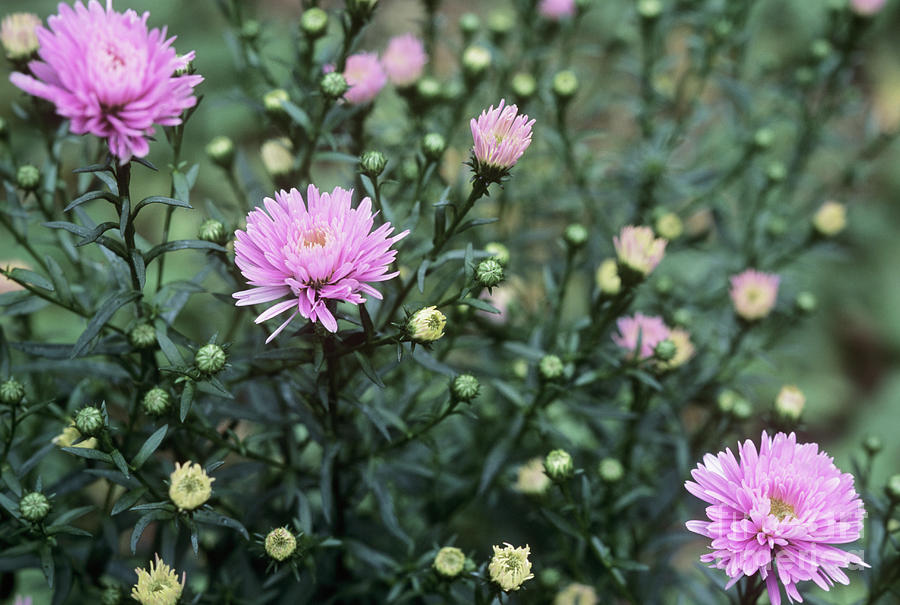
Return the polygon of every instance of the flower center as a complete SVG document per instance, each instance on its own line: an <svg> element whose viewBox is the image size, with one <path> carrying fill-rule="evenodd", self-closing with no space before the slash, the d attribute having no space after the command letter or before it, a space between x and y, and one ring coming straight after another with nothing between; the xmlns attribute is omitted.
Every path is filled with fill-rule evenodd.
<svg viewBox="0 0 900 605"><path fill-rule="evenodd" d="M321 226L317 226L302 234L300 240L300 247L303 249L307 249L317 247L324 247L333 239L331 231L327 227Z"/></svg>
<svg viewBox="0 0 900 605"><path fill-rule="evenodd" d="M770 498L770 514L781 520L790 517L796 517L796 513L794 507L790 504L778 498Z"/></svg>
<svg viewBox="0 0 900 605"><path fill-rule="evenodd" d="M98 63L101 70L113 75L120 73L126 69L130 61L131 57L134 53L132 49L124 48L116 44L110 39L100 43L100 47L97 49L96 56Z"/></svg>
<svg viewBox="0 0 900 605"><path fill-rule="evenodd" d="M201 488L201 481L196 477L187 477L182 480L180 487L183 491L189 493L199 491Z"/></svg>

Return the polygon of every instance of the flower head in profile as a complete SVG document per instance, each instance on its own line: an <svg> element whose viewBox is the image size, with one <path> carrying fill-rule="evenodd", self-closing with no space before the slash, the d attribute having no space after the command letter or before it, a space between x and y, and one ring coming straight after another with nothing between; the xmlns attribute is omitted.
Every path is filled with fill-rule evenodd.
<svg viewBox="0 0 900 605"><path fill-rule="evenodd" d="M388 78L395 86L406 87L416 82L421 76L428 59L422 40L410 33L390 38L381 60L382 66Z"/></svg>
<svg viewBox="0 0 900 605"><path fill-rule="evenodd" d="M777 433L773 438L763 431L759 448L749 439L738 446L739 461L729 448L715 455L708 453L692 473L693 481L686 481L685 486L690 493L709 504L706 510L709 520L687 521L687 529L712 539L712 551L700 559L725 572L731 578L726 589L743 577L758 574L765 582L771 604L781 604L780 580L790 601L803 601L797 589L797 582L812 580L826 592L835 581L848 585L849 579L841 569L852 565L867 566L860 557L832 545L857 541L863 526L864 505L855 489L852 475L839 471L831 458L814 443L798 444L795 434Z"/></svg>
<svg viewBox="0 0 900 605"><path fill-rule="evenodd" d="M186 573L183 572L180 583L176 571L161 560L157 554L154 561L150 562L149 571L142 568L135 568L138 579L137 583L132 587L131 597L143 605L176 605L182 593L186 579Z"/></svg>
<svg viewBox="0 0 900 605"><path fill-rule="evenodd" d="M407 235L408 231L391 236L393 228L388 222L373 230L374 216L370 198L364 198L356 209L351 206L352 192L337 187L330 193L320 193L315 186L309 185L305 202L299 191L281 192L264 200L264 207L251 211L247 218L246 231L237 231L235 237L236 263L252 288L233 294L238 306L262 304L289 297L273 305L257 317L256 322L260 323L287 311L293 312L269 337L269 342L282 331L297 314L314 322L320 322L328 331L337 332L337 322L333 313L333 305L340 301L358 304L365 302L364 293L380 299L382 295L369 284L393 278L398 273L389 273L388 268L397 255L390 246Z"/></svg>
<svg viewBox="0 0 900 605"><path fill-rule="evenodd" d="M215 479L209 477L200 464L188 462L183 465L176 462L175 469L170 476L169 498L179 509L188 511L196 509L208 501L211 495L211 484Z"/></svg>
<svg viewBox="0 0 900 605"><path fill-rule="evenodd" d="M477 175L489 182L495 182L501 179L517 162L531 143L532 129L535 121L524 114L519 115L517 105L506 105L505 100L501 100L498 106L483 111L479 117L470 121L470 126L474 142L473 151L473 166Z"/></svg>
<svg viewBox="0 0 900 605"><path fill-rule="evenodd" d="M19 12L7 15L0 23L0 42L8 58L12 61L21 61L30 57L39 49L39 42L36 29L42 25L41 19L36 14Z"/></svg>
<svg viewBox="0 0 900 605"><path fill-rule="evenodd" d="M70 424L64 428L62 432L51 440L53 444L59 447L70 447L95 449L98 443L97 439L92 437L84 440L82 435L74 425L74 421L70 421Z"/></svg>
<svg viewBox="0 0 900 605"><path fill-rule="evenodd" d="M662 341L670 337L671 331L659 316L646 316L638 312L633 317L622 317L617 320L618 333L612 336L613 341L630 355L635 353L640 342L640 349L636 352L639 360L647 359L653 356L655 347Z"/></svg>
<svg viewBox="0 0 900 605"><path fill-rule="evenodd" d="M501 587L506 592L518 590L524 582L534 577L531 571L532 564L528 559L530 552L530 546L516 548L505 542L503 547L493 545L494 554L489 564L489 571L491 579Z"/></svg>
<svg viewBox="0 0 900 605"><path fill-rule="evenodd" d="M625 226L614 239L614 244L620 267L642 278L650 274L661 261L664 256L667 243L666 239L656 238L652 228L641 226Z"/></svg>
<svg viewBox="0 0 900 605"><path fill-rule="evenodd" d="M545 471L543 458L537 457L530 460L518 468L517 473L517 480L513 487L517 491L524 494L535 495L539 495L545 493L550 486L551 482Z"/></svg>
<svg viewBox="0 0 900 605"><path fill-rule="evenodd" d="M760 272L753 269L749 269L730 278L731 286L730 293L736 313L742 318L749 321L759 320L767 316L775 306L780 279L778 275Z"/></svg>
<svg viewBox="0 0 900 605"><path fill-rule="evenodd" d="M343 75L349 87L344 97L350 104L361 105L372 102L387 82L387 76L376 53L357 53L347 58Z"/></svg>
<svg viewBox="0 0 900 605"><path fill-rule="evenodd" d="M614 296L620 292L621 288L621 280L618 273L618 268L615 259L607 258L602 261L597 269L595 277L596 285L602 295L609 296Z"/></svg>
<svg viewBox="0 0 900 605"><path fill-rule="evenodd" d="M540 15L551 20L560 20L564 18L574 16L576 12L576 7L575 0L541 0L538 9Z"/></svg>
<svg viewBox="0 0 900 605"><path fill-rule="evenodd" d="M171 126L181 123L180 113L198 103L192 91L204 79L198 75L176 75L177 71L194 58L193 52L179 57L172 45L174 38L167 38L165 29L147 29L148 11L139 16L133 9L120 14L112 9L112 1L108 0L105 9L95 0L91 0L86 7L80 0L73 7L59 3L59 14L49 17L47 27L37 27L37 37L40 43L39 58L28 65L32 75L16 72L10 78L13 84L30 94L53 102L59 115L70 120L70 130L76 134L91 134L107 139L110 151L124 165L132 156L143 157L149 152L148 137L154 133L154 125Z"/></svg>
<svg viewBox="0 0 900 605"><path fill-rule="evenodd" d="M413 340L420 343L428 343L433 342L439 339L444 335L444 331L446 324L446 316L442 313L434 306L430 306L417 310L409 319L407 325L408 332Z"/></svg>

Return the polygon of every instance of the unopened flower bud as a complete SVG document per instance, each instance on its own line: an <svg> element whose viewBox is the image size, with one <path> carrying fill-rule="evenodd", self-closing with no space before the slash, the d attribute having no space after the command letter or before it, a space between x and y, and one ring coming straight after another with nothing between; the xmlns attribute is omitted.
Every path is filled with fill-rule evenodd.
<svg viewBox="0 0 900 605"><path fill-rule="evenodd" d="M251 19L244 22L241 27L239 34L242 39L252 42L259 38L261 27L258 21Z"/></svg>
<svg viewBox="0 0 900 605"><path fill-rule="evenodd" d="M195 355L195 364L200 371L209 374L215 374L223 369L227 359L224 351L219 345L210 343L200 348Z"/></svg>
<svg viewBox="0 0 900 605"><path fill-rule="evenodd" d="M868 435L863 442L863 448L869 456L874 456L880 452L883 448L883 441L878 435Z"/></svg>
<svg viewBox="0 0 900 605"><path fill-rule="evenodd" d="M567 226L563 234L564 241L573 249L578 249L582 247L587 243L589 235L587 229L582 224L574 223Z"/></svg>
<svg viewBox="0 0 900 605"><path fill-rule="evenodd" d="M775 137L774 132L768 128L760 128L754 133L753 144L760 149L768 149L773 144Z"/></svg>
<svg viewBox="0 0 900 605"><path fill-rule="evenodd" d="M775 403L775 411L783 418L790 421L795 421L799 419L805 406L806 398L802 391L794 385L785 385L781 389L776 398Z"/></svg>
<svg viewBox="0 0 900 605"><path fill-rule="evenodd" d="M813 314L817 308L818 304L816 297L812 292L805 291L798 294L795 300L795 305L798 311L805 314Z"/></svg>
<svg viewBox="0 0 900 605"><path fill-rule="evenodd" d="M440 159L446 148L446 140L441 134L432 132L425 135L422 140L422 150L426 158L431 161L436 161Z"/></svg>
<svg viewBox="0 0 900 605"><path fill-rule="evenodd" d="M813 217L812 224L816 232L823 237L832 237L843 231L846 226L847 221L846 216L846 207L841 203L834 201L827 201L819 208Z"/></svg>
<svg viewBox="0 0 900 605"><path fill-rule="evenodd" d="M815 79L815 72L812 68L804 66L797 69L794 73L794 78L797 84L802 86L806 86L812 83Z"/></svg>
<svg viewBox="0 0 900 605"><path fill-rule="evenodd" d="M33 56L39 49L40 45L37 35L36 28L42 25L40 17L31 13L18 12L7 15L0 24L0 43L8 59L17 63L24 62Z"/></svg>
<svg viewBox="0 0 900 605"><path fill-rule="evenodd" d="M787 170L784 164L776 161L769 164L766 169L766 176L771 183L778 183L783 181L787 175Z"/></svg>
<svg viewBox="0 0 900 605"><path fill-rule="evenodd" d="M441 338L444 334L444 330L446 323L446 316L434 306L430 306L418 310L410 317L407 323L407 330L412 340L419 343L428 343L433 342Z"/></svg>
<svg viewBox="0 0 900 605"><path fill-rule="evenodd" d="M205 149L208 156L213 162L221 167L226 169L230 168L233 162L235 152L235 148L232 140L226 136L215 136L207 145Z"/></svg>
<svg viewBox="0 0 900 605"><path fill-rule="evenodd" d="M731 34L733 30L733 23L729 20L724 18L718 20L713 24L712 31L714 36L719 40L726 40Z"/></svg>
<svg viewBox="0 0 900 605"><path fill-rule="evenodd" d="M104 428L105 422L103 414L99 408L92 406L87 406L80 409L77 413L74 421L75 427L82 436L87 437L95 437L99 435Z"/></svg>
<svg viewBox="0 0 900 605"><path fill-rule="evenodd" d="M489 255L503 266L507 266L510 260L510 253L508 249L504 244L497 242L491 242L485 245L484 249Z"/></svg>
<svg viewBox="0 0 900 605"><path fill-rule="evenodd" d="M446 578L452 578L457 576L462 573L465 567L466 557L462 550L456 547L442 547L435 556L433 563L433 567L438 574Z"/></svg>
<svg viewBox="0 0 900 605"><path fill-rule="evenodd" d="M115 580L105 578L101 581L103 585L100 597L100 605L119 605L122 601L122 592L121 588Z"/></svg>
<svg viewBox="0 0 900 605"><path fill-rule="evenodd" d="M272 89L263 96L263 105L266 112L271 116L275 118L280 118L286 116L286 112L282 103L288 102L290 98L287 92L283 89Z"/></svg>
<svg viewBox="0 0 900 605"><path fill-rule="evenodd" d="M527 377L529 364L527 360L523 358L518 358L513 361L512 366L513 375L520 379L524 380Z"/></svg>
<svg viewBox="0 0 900 605"><path fill-rule="evenodd" d="M538 578L540 583L544 586L551 589L556 587L562 582L562 574L557 568L551 567L541 569Z"/></svg>
<svg viewBox="0 0 900 605"><path fill-rule="evenodd" d="M16 175L17 183L20 188L26 191L33 191L37 189L40 183L40 172L38 168L29 164L27 164L20 167L19 168Z"/></svg>
<svg viewBox="0 0 900 605"><path fill-rule="evenodd" d="M491 12L488 16L487 22L488 28L496 40L501 40L515 27L516 23L515 13L509 10L503 9L499 9Z"/></svg>
<svg viewBox="0 0 900 605"><path fill-rule="evenodd" d="M637 7L637 11L641 18L647 21L651 21L656 19L661 15L663 8L662 3L658 0L638 0Z"/></svg>
<svg viewBox="0 0 900 605"><path fill-rule="evenodd" d="M419 98L423 101L429 103L433 102L439 99L442 92L442 88L440 82L436 79L427 75L426 77L420 78L416 85L416 91Z"/></svg>
<svg viewBox="0 0 900 605"><path fill-rule="evenodd" d="M491 288L503 281L504 277L503 267L497 260L490 258L481 261L476 267L475 276L477 282L484 287Z"/></svg>
<svg viewBox="0 0 900 605"><path fill-rule="evenodd" d="M621 290L621 280L619 276L617 263L615 259L608 258L602 261L596 272L595 280L598 289L602 295L609 296L616 296Z"/></svg>
<svg viewBox="0 0 900 605"><path fill-rule="evenodd" d="M732 415L739 420L748 420L753 414L753 409L750 403L746 399L740 398L734 404L732 411Z"/></svg>
<svg viewBox="0 0 900 605"><path fill-rule="evenodd" d="M548 453L544 461L544 465L546 473L551 479L558 480L566 479L572 476L574 469L572 457L567 451L560 449L556 449Z"/></svg>
<svg viewBox="0 0 900 605"><path fill-rule="evenodd" d="M471 45L465 49L462 58L462 64L466 78L475 79L479 77L490 67L492 60L490 51L485 47L478 45Z"/></svg>
<svg viewBox="0 0 900 605"><path fill-rule="evenodd" d="M311 38L318 38L326 33L328 25L328 15L322 8L314 7L304 11L301 17L300 23L300 27L303 32Z"/></svg>
<svg viewBox="0 0 900 605"><path fill-rule="evenodd" d="M466 87L459 79L454 79L443 83L441 90L441 96L443 100L452 103L460 99L468 92Z"/></svg>
<svg viewBox="0 0 900 605"><path fill-rule="evenodd" d="M49 514L51 507L49 500L45 495L39 492L30 492L23 495L19 501L19 511L22 517L28 521L33 522L38 522L44 519Z"/></svg>
<svg viewBox="0 0 900 605"><path fill-rule="evenodd" d="M729 389L725 389L719 393L717 400L717 404L720 411L724 413L732 413L735 403L740 399L740 395L734 391Z"/></svg>
<svg viewBox="0 0 900 605"><path fill-rule="evenodd" d="M0 404L11 406L16 406L24 399L25 393L24 386L14 378L9 378L9 379L0 384Z"/></svg>
<svg viewBox="0 0 900 605"><path fill-rule="evenodd" d="M271 530L265 538L265 549L267 554L273 559L277 561L283 561L295 552L297 544L296 537L285 526Z"/></svg>
<svg viewBox="0 0 900 605"><path fill-rule="evenodd" d="M414 181L418 177L419 169L417 161L413 158L406 158L401 164L401 172L404 178L410 181Z"/></svg>
<svg viewBox="0 0 900 605"><path fill-rule="evenodd" d="M676 344L670 339L666 338L658 343L654 349L654 356L659 360L664 362L672 360L678 352Z"/></svg>
<svg viewBox="0 0 900 605"><path fill-rule="evenodd" d="M142 401L142 407L146 414L157 417L165 414L171 408L171 399L168 392L158 387L154 387L146 393Z"/></svg>
<svg viewBox="0 0 900 605"><path fill-rule="evenodd" d="M133 328L129 334L129 341L136 349L146 349L154 347L157 343L156 331L153 326L148 323L139 323Z"/></svg>
<svg viewBox="0 0 900 605"><path fill-rule="evenodd" d="M678 215L672 212L662 212L656 219L654 225L655 232L661 237L669 241L674 240L681 236L684 230L683 222Z"/></svg>
<svg viewBox="0 0 900 605"><path fill-rule="evenodd" d="M600 601L595 589L589 585L578 583L571 583L565 587L562 591L558 592L553 601L553 605L597 605Z"/></svg>
<svg viewBox="0 0 900 605"><path fill-rule="evenodd" d="M672 291L674 287L674 281L671 277L667 275L663 275L658 278L655 283L655 289L658 294L662 296L668 296Z"/></svg>
<svg viewBox="0 0 900 605"><path fill-rule="evenodd" d="M827 58L832 52L832 47L830 43L827 39L817 39L810 45L810 53L813 58L818 61L821 61Z"/></svg>
<svg viewBox="0 0 900 605"><path fill-rule="evenodd" d="M888 480L885 486L885 492L892 503L896 504L900 503L900 474L893 474Z"/></svg>
<svg viewBox="0 0 900 605"><path fill-rule="evenodd" d="M518 99L523 101L530 99L535 93L537 89L537 83L533 75L527 72L518 72L511 78L511 89Z"/></svg>
<svg viewBox="0 0 900 605"><path fill-rule="evenodd" d="M479 30L481 25L480 18L475 13L467 12L461 15L459 19L459 27L465 39L471 38Z"/></svg>
<svg viewBox="0 0 900 605"><path fill-rule="evenodd" d="M551 354L543 356L539 363L539 370L541 377L545 380L550 381L558 379L562 377L564 373L564 365L562 361L558 356Z"/></svg>
<svg viewBox="0 0 900 605"><path fill-rule="evenodd" d="M462 402L470 402L478 396L480 389L480 384L477 378L470 374L462 374L455 377L451 384L451 393L453 397Z"/></svg>
<svg viewBox="0 0 900 605"><path fill-rule="evenodd" d="M295 158L292 152L292 145L289 139L282 137L282 138L266 140L260 147L260 156L265 169L275 178L283 177L290 174L294 169Z"/></svg>
<svg viewBox="0 0 900 605"><path fill-rule="evenodd" d="M387 162L387 160L382 152L375 150L371 150L363 153L360 157L360 168L362 172L374 180L383 172Z"/></svg>
<svg viewBox="0 0 900 605"><path fill-rule="evenodd" d="M578 90L579 86L578 78L573 70L563 70L555 74L552 81L552 88L553 92L560 101L567 101L574 97Z"/></svg>
<svg viewBox="0 0 900 605"><path fill-rule="evenodd" d="M603 459L599 462L598 469L599 475L602 480L608 483L614 483L620 480L624 477L624 468L622 464L617 458L608 457Z"/></svg>
<svg viewBox="0 0 900 605"><path fill-rule="evenodd" d="M331 72L323 75L319 83L319 87L324 96L332 100L340 99L347 91L349 86L344 77L341 73Z"/></svg>
<svg viewBox="0 0 900 605"><path fill-rule="evenodd" d="M685 327L689 326L693 318L690 310L686 308L679 308L674 312L673 317L673 323L678 326Z"/></svg>
<svg viewBox="0 0 900 605"><path fill-rule="evenodd" d="M201 224L198 233L198 238L201 240L223 245L227 242L228 236L224 224L217 220L213 219L208 219Z"/></svg>
<svg viewBox="0 0 900 605"><path fill-rule="evenodd" d="M787 221L784 217L775 215L771 217L766 223L765 227L767 234L775 238L780 237L786 234L789 228L789 225Z"/></svg>

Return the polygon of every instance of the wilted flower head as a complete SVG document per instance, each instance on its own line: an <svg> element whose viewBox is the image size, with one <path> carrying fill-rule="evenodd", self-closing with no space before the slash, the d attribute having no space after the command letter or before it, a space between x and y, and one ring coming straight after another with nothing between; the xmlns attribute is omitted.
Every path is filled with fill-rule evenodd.
<svg viewBox="0 0 900 605"><path fill-rule="evenodd" d="M575 0L541 0L538 9L539 13L544 17L553 20L559 20L566 17L575 16L576 8Z"/></svg>
<svg viewBox="0 0 900 605"><path fill-rule="evenodd" d="M793 385L784 385L781 389L776 397L775 404L775 408L778 414L788 419L795 420L800 417L804 408L806 402L806 398L803 392L797 387Z"/></svg>
<svg viewBox="0 0 900 605"><path fill-rule="evenodd" d="M200 464L188 462L183 465L176 462L175 469L170 476L169 498L181 510L193 510L203 505L211 497L211 484L215 479L209 477Z"/></svg>
<svg viewBox="0 0 900 605"><path fill-rule="evenodd" d="M493 546L494 554L489 564L489 571L491 580L498 584L502 590L509 592L519 589L524 582L534 577L531 571L532 564L528 559L530 549L529 545L517 548L508 543L504 543L504 547Z"/></svg>
<svg viewBox="0 0 900 605"><path fill-rule="evenodd" d="M349 87L343 98L353 105L361 105L371 102L377 95L387 82L387 77L376 53L358 53L348 57L343 75Z"/></svg>
<svg viewBox="0 0 900 605"><path fill-rule="evenodd" d="M543 458L538 457L530 460L518 468L517 475L517 480L513 488L520 493L532 495L539 495L544 493L549 487L551 482L545 471Z"/></svg>
<svg viewBox="0 0 900 605"><path fill-rule="evenodd" d="M812 221L813 226L818 233L827 237L834 236L843 230L846 226L846 207L841 203L834 201L827 201L820 207L814 215Z"/></svg>
<svg viewBox="0 0 900 605"><path fill-rule="evenodd" d="M646 316L637 312L633 317L622 317L617 320L618 333L612 336L613 341L620 347L626 350L630 355L634 353L640 340L640 349L637 354L638 359L646 359L653 356L655 347L662 341L670 337L671 331L659 316Z"/></svg>
<svg viewBox="0 0 900 605"><path fill-rule="evenodd" d="M381 60L383 68L391 82L396 86L404 87L412 84L421 77L428 57L425 51L423 42L413 34L408 33L403 35L391 38Z"/></svg>
<svg viewBox="0 0 900 605"><path fill-rule="evenodd" d="M749 321L756 320L766 317L775 305L780 279L778 275L764 273L751 269L749 269L730 278L731 286L730 293L737 315Z"/></svg>
<svg viewBox="0 0 900 605"><path fill-rule="evenodd" d="M674 328L669 331L668 339L675 345L675 354L670 360L659 363L660 369L667 370L676 368L682 366L694 356L695 352L695 348L690 338L690 334L685 330L678 328Z"/></svg>
<svg viewBox="0 0 900 605"><path fill-rule="evenodd" d="M597 594L594 588L590 586L578 583L572 583L557 594L552 605L597 605L599 601Z"/></svg>
<svg viewBox="0 0 900 605"><path fill-rule="evenodd" d="M144 605L176 605L182 593L186 579L186 573L183 573L180 582L174 569L163 563L157 554L154 561L150 562L149 572L142 568L135 568L138 579L131 592L132 598Z"/></svg>
<svg viewBox="0 0 900 605"><path fill-rule="evenodd" d="M41 20L36 14L19 12L7 15L0 24L0 42L8 58L13 61L25 60L39 49L39 44L36 29L43 24Z"/></svg>
<svg viewBox="0 0 900 605"><path fill-rule="evenodd" d="M732 586L743 576L758 574L765 581L771 604L780 605L781 597L778 582L783 584L789 599L803 601L795 583L810 579L826 591L835 581L848 585L849 579L841 569L852 564L866 566L860 557L832 546L857 540L863 525L864 510L862 501L856 492L852 475L840 471L825 452L820 452L817 443L798 444L795 434L777 433L773 438L763 431L759 451L750 439L739 445L739 462L729 448L715 455L708 454L692 473L693 481L687 481L685 487L692 494L710 505L706 509L709 521L687 521L687 529L712 539L713 552L703 555L701 560L725 571L731 579L726 587Z"/></svg>
<svg viewBox="0 0 900 605"><path fill-rule="evenodd" d="M505 100L501 100L496 109L492 106L487 110L483 111L479 117L469 121L474 142L473 148L475 173L490 181L497 180L513 167L531 143L532 127L535 121L529 119L527 115L519 115L517 105L505 105Z"/></svg>
<svg viewBox="0 0 900 605"><path fill-rule="evenodd" d="M309 185L305 203L299 191L281 192L264 200L264 208L257 208L248 214L246 231L238 230L235 235L236 263L252 288L234 294L238 306L267 303L289 296L288 300L273 305L255 320L260 323L292 309L290 317L268 337L269 342L298 314L314 322L319 321L331 332L337 331L337 322L329 305L342 301L357 304L365 302L363 292L380 299L382 295L369 283L388 280L398 274L387 272L397 253L390 246L407 235L408 231L389 237L394 228L388 222L372 231L374 215L369 197L364 198L356 209L351 207L352 192L337 187L330 193L322 193L313 185Z"/></svg>
<svg viewBox="0 0 900 605"><path fill-rule="evenodd" d="M640 276L646 276L652 272L663 258L667 242L665 239L656 238L651 228L642 226L625 226L614 239L614 245L620 265L631 270Z"/></svg>
<svg viewBox="0 0 900 605"><path fill-rule="evenodd" d="M858 14L864 16L871 16L880 12L886 3L886 0L851 0L851 8Z"/></svg>
<svg viewBox="0 0 900 605"><path fill-rule="evenodd" d="M149 30L147 24L149 12L138 15L133 9L122 13L115 12L109 0L105 9L95 0L91 0L86 8L80 0L72 7L60 2L57 15L48 18L48 28L37 27L40 60L30 62L29 67L34 77L18 72L11 75L11 82L28 93L55 103L57 114L70 120L70 130L77 135L89 133L107 139L111 153L124 165L132 156L143 157L150 151L147 137L154 133L154 125L173 126L181 123L180 113L196 104L192 89L204 80L200 75L176 75L176 71L195 57L193 52L179 57L172 46L175 37L166 39L166 28Z"/></svg>

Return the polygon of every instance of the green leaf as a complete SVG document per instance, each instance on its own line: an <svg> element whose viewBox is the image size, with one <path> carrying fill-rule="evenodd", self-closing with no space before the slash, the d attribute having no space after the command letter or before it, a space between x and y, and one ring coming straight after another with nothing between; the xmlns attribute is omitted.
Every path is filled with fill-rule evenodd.
<svg viewBox="0 0 900 605"><path fill-rule="evenodd" d="M19 268L15 268L10 272L10 276L15 280L28 283L49 291L54 291L54 287L51 282L41 275L30 270Z"/></svg>
<svg viewBox="0 0 900 605"><path fill-rule="evenodd" d="M307 133L311 133L314 129L309 116L300 107L289 101L283 101L281 105L290 118Z"/></svg>
<svg viewBox="0 0 900 605"><path fill-rule="evenodd" d="M495 218L481 218L473 219L469 220L464 223L458 228L457 233L461 233L473 227L490 224L494 223L499 221L499 218L493 217Z"/></svg>
<svg viewBox="0 0 900 605"><path fill-rule="evenodd" d="M245 540L249 540L249 535L246 529L240 522L236 520L211 510L204 509L198 511L193 514L193 518L196 522L204 524L225 527L236 530L243 536Z"/></svg>
<svg viewBox="0 0 900 605"><path fill-rule="evenodd" d="M180 408L179 417L181 422L184 422L191 408L196 387L194 381L187 381L184 386L180 400Z"/></svg>
<svg viewBox="0 0 900 605"><path fill-rule="evenodd" d="M144 443L132 461L132 466L134 470L138 470L143 464L156 450L164 439L167 433L168 425L164 425L153 433Z"/></svg>
<svg viewBox="0 0 900 605"><path fill-rule="evenodd" d="M130 543L132 554L135 554L138 541L146 528L149 524L155 521L167 519L172 517L172 512L167 510L153 510L140 517L136 523L131 536Z"/></svg>
<svg viewBox="0 0 900 605"><path fill-rule="evenodd" d="M115 203L118 201L117 197L110 192L106 191L95 190L88 192L72 201L69 205L67 205L63 211L65 213L84 203L98 199L105 199L111 203Z"/></svg>
<svg viewBox="0 0 900 605"><path fill-rule="evenodd" d="M88 505L66 511L53 521L50 527L62 526L92 511L96 508L94 505Z"/></svg>
<svg viewBox="0 0 900 605"><path fill-rule="evenodd" d="M359 351L354 351L354 356L359 363L364 374L375 384L380 388L385 388L385 386L374 367L372 365L370 360Z"/></svg>
<svg viewBox="0 0 900 605"><path fill-rule="evenodd" d="M0 493L0 507L4 508L10 515L17 519L21 519L18 511L18 507L17 503L13 501L2 493Z"/></svg>
<svg viewBox="0 0 900 605"><path fill-rule="evenodd" d="M110 464L114 463L110 455L95 449L83 447L64 447L60 449L65 452L82 458L100 461Z"/></svg>
<svg viewBox="0 0 900 605"><path fill-rule="evenodd" d="M141 209L151 204L161 204L176 207L191 209L193 208L188 202L178 199L161 196L150 196L141 200L135 207L133 211L133 217L137 216Z"/></svg>
<svg viewBox="0 0 900 605"><path fill-rule="evenodd" d="M103 222L86 233L80 240L76 242L75 246L80 247L95 242L107 231L121 227L118 223L112 222Z"/></svg>
<svg viewBox="0 0 900 605"><path fill-rule="evenodd" d="M73 174L90 173L105 171L112 171L111 163L98 164L100 163L78 168L73 170Z"/></svg>
<svg viewBox="0 0 900 605"><path fill-rule="evenodd" d="M138 292L128 291L115 293L106 299L88 323L86 328L74 345L70 358L75 358L82 354L93 339L102 329L118 310L125 305L137 299L142 295Z"/></svg>
<svg viewBox="0 0 900 605"><path fill-rule="evenodd" d="M122 237L125 238L131 216L131 203L129 198L125 197L122 202L122 205L120 209L119 226L119 230Z"/></svg>
<svg viewBox="0 0 900 605"><path fill-rule="evenodd" d="M112 508L110 515L113 516L130 509L147 493L148 489L144 487L141 487L134 490L127 492L120 497Z"/></svg>
<svg viewBox="0 0 900 605"><path fill-rule="evenodd" d="M417 272L417 285L420 292L424 292L425 279L430 262L428 259L424 259L420 265Z"/></svg>
<svg viewBox="0 0 900 605"><path fill-rule="evenodd" d="M72 294L69 285L61 268L55 259L49 255L45 255L45 262L49 271L52 282L59 299L66 304L70 304L73 300Z"/></svg>
<svg viewBox="0 0 900 605"><path fill-rule="evenodd" d="M151 249L145 256L146 264L149 265L154 259L162 254L170 252L188 249L205 250L211 250L226 253L227 249L217 244L201 240L175 240L158 245Z"/></svg>
<svg viewBox="0 0 900 605"><path fill-rule="evenodd" d="M47 580L48 586L53 589L55 569L54 562L50 545L44 542L40 549L41 568Z"/></svg>
<svg viewBox="0 0 900 605"><path fill-rule="evenodd" d="M130 476L128 465L124 457L118 449L113 449L110 455L113 462L116 466L123 474L127 478L131 477Z"/></svg>
<svg viewBox="0 0 900 605"><path fill-rule="evenodd" d="M475 308L484 311L494 314L499 314L502 312L498 309L497 309L484 300L472 298L466 298L459 301L460 304L464 304Z"/></svg>

